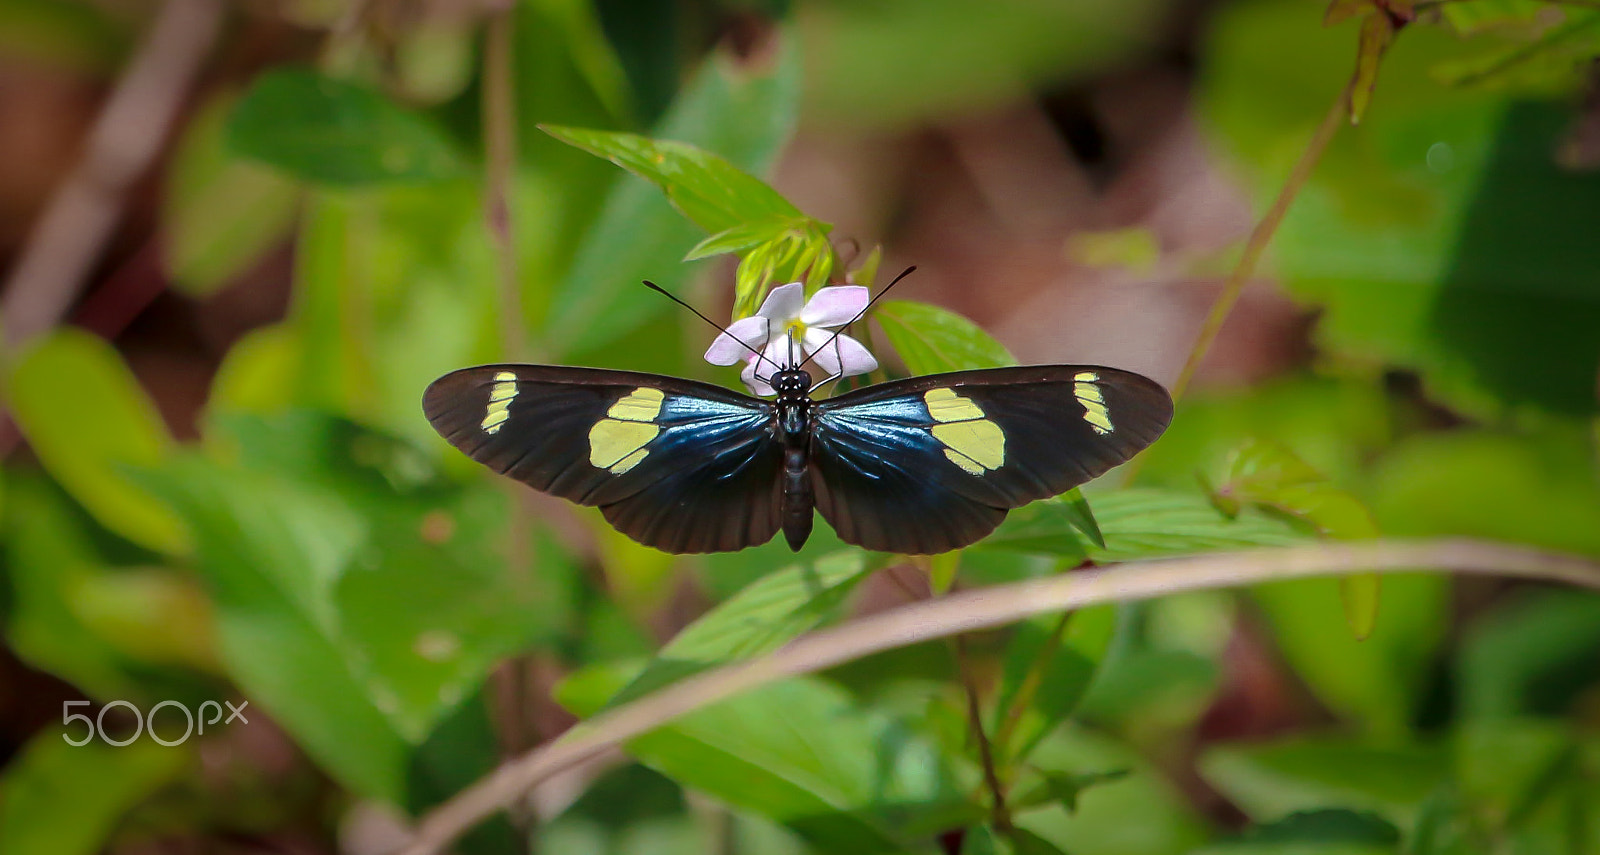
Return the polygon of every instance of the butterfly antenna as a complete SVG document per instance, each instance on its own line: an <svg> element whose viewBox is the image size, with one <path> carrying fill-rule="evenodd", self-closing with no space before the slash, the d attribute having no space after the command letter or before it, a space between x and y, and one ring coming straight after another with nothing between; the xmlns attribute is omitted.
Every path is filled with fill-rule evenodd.
<svg viewBox="0 0 1600 855"><path fill-rule="evenodd" d="M689 311L727 336L742 345L749 351L781 371L782 367L775 364L759 350L751 346L742 339L732 335L726 328L711 319L689 304L649 280L642 280L645 286L665 296Z"/></svg>
<svg viewBox="0 0 1600 855"><path fill-rule="evenodd" d="M875 295L870 299L868 304L849 321L837 328L833 334L826 341L802 361L798 367L803 367L828 346L833 343L844 330L864 316L877 301L899 282L917 269L915 265L905 269Z"/></svg>

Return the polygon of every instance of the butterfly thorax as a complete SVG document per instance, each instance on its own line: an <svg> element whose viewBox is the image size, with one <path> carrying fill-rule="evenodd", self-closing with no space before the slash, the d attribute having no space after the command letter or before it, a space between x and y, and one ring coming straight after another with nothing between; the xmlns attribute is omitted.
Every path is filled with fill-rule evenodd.
<svg viewBox="0 0 1600 855"><path fill-rule="evenodd" d="M788 447L804 447L808 442L811 401L810 397L811 377L805 370L796 368L786 368L773 373L771 384L777 395L775 402L781 437Z"/></svg>

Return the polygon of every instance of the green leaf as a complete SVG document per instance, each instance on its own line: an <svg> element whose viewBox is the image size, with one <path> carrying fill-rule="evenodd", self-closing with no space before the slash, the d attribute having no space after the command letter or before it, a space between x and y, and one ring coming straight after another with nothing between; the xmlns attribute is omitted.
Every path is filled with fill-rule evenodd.
<svg viewBox="0 0 1600 855"><path fill-rule="evenodd" d="M678 210L693 222L714 235L753 221L780 221L802 219L802 213L768 185L718 155L684 142L657 140L634 134L548 125L543 130L558 139L605 158L660 187Z"/></svg>
<svg viewBox="0 0 1600 855"><path fill-rule="evenodd" d="M605 706L612 706L643 696L680 679L721 664L757 657L775 650L833 617L850 591L879 565L858 549L828 555L810 563L794 565L766 575L723 602L680 631L658 654L641 674ZM593 710L579 709L580 714L591 714Z"/></svg>
<svg viewBox="0 0 1600 855"><path fill-rule="evenodd" d="M1339 580L1326 578L1258 585L1250 590L1254 602L1271 627L1279 649L1315 697L1358 729L1398 737L1407 731L1427 693L1427 677L1445 637L1449 611L1449 580L1435 575L1408 574L1384 576L1382 614L1366 638L1351 633L1349 619L1339 606L1344 588Z"/></svg>
<svg viewBox="0 0 1600 855"><path fill-rule="evenodd" d="M1303 810L1316 810L1331 804L1375 812L1390 823L1407 828L1423 802L1447 776L1449 767L1441 749L1412 742L1383 747L1345 738L1295 739L1245 746L1218 746L1204 753L1199 768L1204 778L1253 818L1268 819Z"/></svg>
<svg viewBox="0 0 1600 855"><path fill-rule="evenodd" d="M147 699L155 687L149 679L136 676L124 654L90 630L73 604L75 593L86 581L104 573L102 562L91 546L94 541L89 524L60 490L41 476L10 471L7 484L8 496L4 516L4 576L9 592L4 630L10 647L21 660L73 684L85 694L100 701Z"/></svg>
<svg viewBox="0 0 1600 855"><path fill-rule="evenodd" d="M723 254L738 253L778 239L792 230L806 225L809 221L804 218L772 218L774 219L754 220L738 224L711 235L699 243L686 254L684 261L691 261Z"/></svg>
<svg viewBox="0 0 1600 855"><path fill-rule="evenodd" d="M680 263L686 249L697 241L696 227L685 221L652 186L627 179L614 186L592 228L587 232L552 304L543 332L548 352L566 358L599 352L670 307L669 302L645 291L638 283L647 278L676 293L688 283L694 270ZM785 38L773 62L759 70L737 68L729 57L719 53L707 62L652 133L653 137L680 140L705 152L714 152L745 177L765 170L792 132L798 109L799 60L794 45ZM718 233L745 220L720 217L706 230ZM738 211L752 210L748 199L740 197ZM792 208L781 216L798 216Z"/></svg>
<svg viewBox="0 0 1600 855"><path fill-rule="evenodd" d="M814 17L805 17L807 43L828 46L807 57L807 95L820 126L868 129L918 127L942 117L979 111L1007 101L1020 91L1033 91L1093 76L1133 57L1159 22L1164 6L1144 0L1110 3L1011 3L978 5L962 0L878 0L872 4L832 4Z"/></svg>
<svg viewBox="0 0 1600 855"><path fill-rule="evenodd" d="M1377 849L1382 852L1393 852L1400 841L1400 833L1393 823L1374 813L1340 808L1323 808L1296 812L1252 828L1239 837L1235 845L1227 847L1230 851L1261 851L1289 844L1299 844L1319 847L1354 846Z"/></svg>
<svg viewBox="0 0 1600 855"><path fill-rule="evenodd" d="M1108 546L1088 549L1090 557L1098 562L1126 561L1157 557L1296 543L1305 538L1286 524L1257 513L1246 512L1231 520L1224 516L1198 494L1158 489L1133 489L1096 497L1096 516Z"/></svg>
<svg viewBox="0 0 1600 855"><path fill-rule="evenodd" d="M1600 555L1600 528L1592 524L1600 515L1600 487L1593 479L1591 442L1577 430L1550 430L1522 435L1463 429L1420 436L1395 445L1375 463L1369 502L1381 527L1388 535L1409 537L1451 535L1498 539L1591 555Z"/></svg>
<svg viewBox="0 0 1600 855"><path fill-rule="evenodd" d="M1177 791L1164 775L1125 740L1069 724L1057 729L1037 747L1029 763L1051 771L1132 769L1128 776L1092 787L1080 795L1076 811L1070 813L1058 802L1034 808L1018 815L1016 823L1044 837L1069 843L1071 855L1166 855L1191 852L1215 834L1211 821L1197 815L1190 799ZM1033 786L1024 779L1018 783L1018 793L1026 792Z"/></svg>
<svg viewBox="0 0 1600 855"><path fill-rule="evenodd" d="M179 776L194 761L191 751L181 746L165 747L143 737L124 747L113 747L97 740L81 746L67 744L60 727L47 727L29 742L20 755L10 760L0 781L0 851L11 853L49 853L53 855L90 855L108 850L111 838L128 811ZM80 739L81 724L70 732L73 739Z"/></svg>
<svg viewBox="0 0 1600 855"><path fill-rule="evenodd" d="M1062 855L1062 850L1033 832L1023 828L1010 828L1003 832L997 831L989 824L966 829L962 844L961 855Z"/></svg>
<svg viewBox="0 0 1600 855"><path fill-rule="evenodd" d="M902 851L897 828L927 814L966 802L950 781L935 749L887 718L856 706L845 692L817 678L799 678L764 687L682 717L627 743L629 753L672 779L732 805L788 825L820 850L839 853L876 853ZM556 695L563 704L583 707L622 688L626 675L593 667L562 684Z"/></svg>
<svg viewBox="0 0 1600 855"><path fill-rule="evenodd" d="M455 175L463 168L453 143L430 121L399 106L377 91L301 69L277 69L264 74L256 80L237 105L226 127L227 145L239 154L261 161L306 181L344 187L434 181Z"/></svg>
<svg viewBox="0 0 1600 855"><path fill-rule="evenodd" d="M1564 95L1580 89L1584 83L1582 67L1600 51L1600 12L1568 9L1566 22L1541 32L1530 41L1500 45L1482 54L1441 62L1434 66L1433 73L1442 82L1459 87L1476 87L1488 92L1513 92L1520 95ZM1449 4L1449 8L1468 4Z"/></svg>
<svg viewBox="0 0 1600 855"><path fill-rule="evenodd" d="M1410 369L1420 375L1427 398L1468 415L1494 420L1525 410L1592 416L1598 405L1592 367L1600 358L1600 303L1590 274L1600 261L1590 215L1600 175L1563 169L1550 154L1570 131L1570 118L1552 102L1514 101L1510 95L1448 88L1428 72L1441 61L1461 56L1460 40L1441 27L1410 26L1402 49L1384 54L1382 95L1361 122L1362 132L1340 134L1330 145L1272 242L1275 265L1291 295L1319 309L1315 343L1335 363ZM1350 59L1346 42L1305 25L1303 13L1287 5L1257 2L1227 7L1213 22L1200 101L1204 124L1220 132L1260 191L1262 207L1277 190L1329 99L1349 79Z"/></svg>
<svg viewBox="0 0 1600 855"><path fill-rule="evenodd" d="M1090 506L1079 488L1074 488L1050 501L1060 504L1068 521L1095 546L1102 548L1106 546L1104 536Z"/></svg>
<svg viewBox="0 0 1600 855"><path fill-rule="evenodd" d="M1514 27L1536 24L1539 16L1548 14L1550 4L1544 0L1458 0L1437 7L1445 20L1458 34L1465 36L1497 28ZM1564 11L1570 13L1577 10L1569 9Z"/></svg>
<svg viewBox="0 0 1600 855"><path fill-rule="evenodd" d="M207 405L210 411L273 413L287 409L295 400L300 369L301 339L292 325L280 323L255 329L241 337L227 351L213 378Z"/></svg>
<svg viewBox="0 0 1600 855"><path fill-rule="evenodd" d="M169 456L173 443L159 414L119 355L105 340L72 328L63 328L39 340L25 352L13 369L8 389L12 414L47 471L105 527L142 546L172 555L189 549L188 534L178 517L130 479L131 470L158 465Z"/></svg>
<svg viewBox="0 0 1600 855"><path fill-rule="evenodd" d="M948 592L953 585L960 569L963 550L959 549L926 557L927 571L930 589L934 595L941 595Z"/></svg>
<svg viewBox="0 0 1600 855"><path fill-rule="evenodd" d="M1066 640L1065 630L1085 621L1097 625L1103 639L1109 637L1112 624L1109 611L1093 610L1086 619L1076 614L1026 621L1018 625L1006 646L1000 688L994 707L998 714L992 729L998 749L1008 763L1025 760L1039 741L1075 712L1096 672L1105 647L1098 645L1084 645L1082 639Z"/></svg>
<svg viewBox="0 0 1600 855"><path fill-rule="evenodd" d="M970 320L939 307L917 301L881 301L873 314L909 371L916 375L1015 365L1017 361L1006 349Z"/></svg>
<svg viewBox="0 0 1600 855"><path fill-rule="evenodd" d="M1516 831L1528 831L1554 817L1558 836L1566 837L1573 831L1566 811L1597 798L1584 780L1578 734L1564 722L1545 720L1482 720L1466 723L1454 734L1453 753L1456 787L1463 800L1473 808L1473 813L1497 836ZM1561 809L1543 810L1546 802L1555 802Z"/></svg>
<svg viewBox="0 0 1600 855"><path fill-rule="evenodd" d="M1596 676L1593 652L1600 647L1600 598L1593 593L1573 590L1528 591L1500 603L1496 609L1473 623L1467 630L1453 666L1459 713L1464 719L1503 722L1526 716L1561 716L1573 709Z"/></svg>
<svg viewBox="0 0 1600 855"><path fill-rule="evenodd" d="M1056 556L1064 563L1077 564L1087 557L1087 548L1081 536L1072 524L1068 507L1065 503L1054 500L1042 500L1012 511L995 531L969 549L980 552L998 552Z"/></svg>
<svg viewBox="0 0 1600 855"><path fill-rule="evenodd" d="M351 559L361 537L360 520L331 497L300 491L266 476L246 471L224 470L197 459L179 459L159 474L161 485L195 528L199 563L217 603L221 655L230 675L252 701L271 715L319 765L352 791L398 805L403 797L407 747L401 735L370 698L362 681L350 670L335 638L337 618L332 593L338 574Z"/></svg>
<svg viewBox="0 0 1600 855"><path fill-rule="evenodd" d="M1214 497L1225 505L1244 502L1306 521L1322 536L1347 539L1376 538L1378 531L1370 513L1354 495L1336 486L1286 447L1276 443L1253 439L1234 451ZM1365 638L1372 632L1377 619L1379 584L1377 577L1370 574L1340 578L1341 600L1353 634L1358 638Z"/></svg>
<svg viewBox="0 0 1600 855"><path fill-rule="evenodd" d="M294 185L278 174L232 155L223 144L223 125L234 98L214 96L186 126L165 175L166 182L161 217L162 259L166 272L179 289L193 296L206 296L227 285L256 264L289 235L298 194Z"/></svg>
<svg viewBox="0 0 1600 855"><path fill-rule="evenodd" d="M1057 802L1070 813L1078 811L1079 799L1084 791L1096 786L1121 780L1129 775L1131 770L1123 769L1081 773L1046 772L1041 775L1045 779L1031 790L1019 795L1010 803L1013 809L1019 810L1050 802Z"/></svg>
<svg viewBox="0 0 1600 855"><path fill-rule="evenodd" d="M497 660L535 641L559 636L567 625L572 569L563 557L532 536L527 558L537 571L508 572L502 552L507 528L506 494L483 480L464 487L445 481L417 447L318 413L292 413L272 419L236 416L218 421L214 446L237 464L185 457L154 478L173 497L200 535L199 568L215 591L224 662L233 678L343 784L361 793L399 804L403 795L408 751L474 691Z"/></svg>

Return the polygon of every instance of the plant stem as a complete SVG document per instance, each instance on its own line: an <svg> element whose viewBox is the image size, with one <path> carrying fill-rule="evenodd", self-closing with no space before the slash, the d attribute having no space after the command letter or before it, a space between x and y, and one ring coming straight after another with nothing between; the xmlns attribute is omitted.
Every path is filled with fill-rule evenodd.
<svg viewBox="0 0 1600 855"><path fill-rule="evenodd" d="M1331 106L1280 190L1272 205L1252 230L1240 259L1225 282L1202 327L1198 337L1172 390L1174 400L1181 398L1238 300L1245 285L1253 275L1261 256L1275 234L1288 210L1337 131L1348 115L1353 80L1340 94Z"/></svg>
<svg viewBox="0 0 1600 855"><path fill-rule="evenodd" d="M524 359L527 346L515 241L513 197L517 155L515 91L513 73L514 6L509 5L487 18L483 53L482 130L485 145L484 220L495 254L503 352L512 362ZM497 727L502 748L511 756L526 750L539 740L532 723L532 660L524 655L502 662L492 675L493 690L499 698ZM525 589L530 585L532 548L527 525L528 496L523 486L508 482L505 486L512 510L505 533L507 574L514 585ZM519 846L525 852L531 849L535 814L525 807L515 807L508 812L513 825L519 830Z"/></svg>
<svg viewBox="0 0 1600 855"><path fill-rule="evenodd" d="M1010 816L1006 805L1004 788L999 777L990 742L984 731L980 696L972 670L966 636L959 634L952 637L951 644L966 699L967 711L973 737L977 746L986 785L992 798L991 821L995 828L1003 831L1011 828Z"/></svg>
<svg viewBox="0 0 1600 855"><path fill-rule="evenodd" d="M1044 670L1057 651L1061 648L1065 633L1074 612L1066 611L1061 614L1050 636L1040 648L1006 710L994 741L1010 754L1010 743L1024 711L1028 708L1042 683Z"/></svg>

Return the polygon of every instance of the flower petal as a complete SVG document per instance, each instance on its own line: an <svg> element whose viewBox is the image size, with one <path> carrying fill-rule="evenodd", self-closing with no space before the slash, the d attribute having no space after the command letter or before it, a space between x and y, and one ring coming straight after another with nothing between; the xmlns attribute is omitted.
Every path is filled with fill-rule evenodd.
<svg viewBox="0 0 1600 855"><path fill-rule="evenodd" d="M865 346L853 338L842 334L827 342L832 333L821 329L812 329L807 332L805 346L808 352L814 353L814 362L829 375L849 376L867 373L878 368L878 363Z"/></svg>
<svg viewBox="0 0 1600 855"><path fill-rule="evenodd" d="M769 383L756 377L759 360L751 359L741 373L741 379L754 395L763 397L777 394Z"/></svg>
<svg viewBox="0 0 1600 855"><path fill-rule="evenodd" d="M766 344L771 323L769 319L757 316L736 321L728 327L726 332L716 338L705 353L704 357L707 362L717 365L732 365L743 359L751 357L754 353L750 348L760 348Z"/></svg>
<svg viewBox="0 0 1600 855"><path fill-rule="evenodd" d="M799 313L800 321L808 326L836 327L848 323L867 307L869 300L869 289L863 286L828 286L818 290Z"/></svg>
<svg viewBox="0 0 1600 855"><path fill-rule="evenodd" d="M797 361L795 355L790 353L788 335L775 337L769 341L763 351L765 359L760 361L763 374L773 372L792 365Z"/></svg>
<svg viewBox="0 0 1600 855"><path fill-rule="evenodd" d="M804 285L799 281L772 288L756 315L772 319L776 328L786 325L800 315L804 302Z"/></svg>

